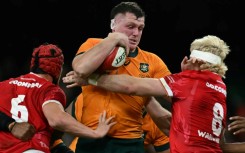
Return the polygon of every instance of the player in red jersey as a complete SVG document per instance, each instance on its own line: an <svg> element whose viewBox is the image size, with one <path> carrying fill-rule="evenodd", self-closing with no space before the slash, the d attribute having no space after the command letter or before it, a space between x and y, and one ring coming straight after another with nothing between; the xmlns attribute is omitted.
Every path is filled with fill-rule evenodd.
<svg viewBox="0 0 245 153"><path fill-rule="evenodd" d="M171 153L189 153L193 152L198 153L222 153L219 143L222 135L222 131L226 124L226 116L227 112L226 99L226 86L222 79L228 69L224 62L224 60L230 51L229 46L221 39L215 36L209 35L193 41L190 47L191 54L189 61L186 56L181 63L182 72L163 77L159 79L149 78L138 78L127 75L102 75L98 77L90 77L88 80L89 83L94 85L111 91L133 95L146 96L164 96L172 102L172 117L170 131L170 149Z"/></svg>
<svg viewBox="0 0 245 153"><path fill-rule="evenodd" d="M12 117L16 123L27 122L34 126L35 130L34 136L29 141L24 141L17 138L8 131L0 131L0 152L3 153L11 153L9 152L23 153L35 151L35 153L49 153L50 138L54 129L69 133L81 137L98 138L102 138L115 123L110 121L114 118L112 117L106 119L106 114L105 112L101 115L99 120L100 124L96 130L91 129L78 122L71 116L64 111L64 107L66 104L66 98L64 92L57 84L59 80L64 60L62 51L58 46L50 44L45 44L34 49L31 60L30 73L26 74L0 82L0 97L1 101L0 106L0 111L7 115ZM14 128L14 124L9 128L10 132Z"/></svg>

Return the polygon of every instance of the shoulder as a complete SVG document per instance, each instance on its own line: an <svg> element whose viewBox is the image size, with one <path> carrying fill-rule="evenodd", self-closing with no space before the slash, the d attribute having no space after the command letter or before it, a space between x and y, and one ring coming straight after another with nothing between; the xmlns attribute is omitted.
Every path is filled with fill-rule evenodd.
<svg viewBox="0 0 245 153"><path fill-rule="evenodd" d="M157 60L162 60L158 55L153 52L147 51L142 49L138 47L138 49L139 53L140 53L150 58L159 59Z"/></svg>
<svg viewBox="0 0 245 153"><path fill-rule="evenodd" d="M51 100L56 100L62 103L64 107L66 103L66 97L65 93L58 85L50 84L46 84L42 91L44 92L44 95L42 95L46 98L45 99L44 101Z"/></svg>
<svg viewBox="0 0 245 153"><path fill-rule="evenodd" d="M100 38L88 38L86 41L81 44L77 52L77 55L81 53L86 51L102 41L104 39Z"/></svg>
<svg viewBox="0 0 245 153"><path fill-rule="evenodd" d="M54 84L50 82L47 82L44 87L45 88L47 92L52 92L57 93L64 94L64 92L62 88L57 85Z"/></svg>
<svg viewBox="0 0 245 153"><path fill-rule="evenodd" d="M91 42L90 43L96 44L102 41L104 39L102 38L89 38L85 41L87 42Z"/></svg>
<svg viewBox="0 0 245 153"><path fill-rule="evenodd" d="M147 62L152 64L156 67L158 68L160 67L164 67L164 69L168 67L167 66L162 58L155 53L149 51L143 50L139 48L138 47L138 51L141 56L142 57L147 60ZM166 71L169 71L168 74L170 74L170 72L169 70Z"/></svg>

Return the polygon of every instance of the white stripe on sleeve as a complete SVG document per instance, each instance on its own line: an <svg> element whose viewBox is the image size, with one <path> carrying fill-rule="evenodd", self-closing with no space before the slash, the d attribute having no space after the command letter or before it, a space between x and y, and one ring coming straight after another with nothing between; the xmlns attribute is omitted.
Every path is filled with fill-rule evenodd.
<svg viewBox="0 0 245 153"><path fill-rule="evenodd" d="M60 102L56 100L47 100L49 101L45 101L42 106L42 107L47 104L51 102L54 102L58 104L62 105ZM62 107L63 107L64 106L62 106Z"/></svg>
<svg viewBox="0 0 245 153"><path fill-rule="evenodd" d="M171 89L168 85L164 78L160 78L160 80L167 93L168 96L171 97L173 96L173 93Z"/></svg>

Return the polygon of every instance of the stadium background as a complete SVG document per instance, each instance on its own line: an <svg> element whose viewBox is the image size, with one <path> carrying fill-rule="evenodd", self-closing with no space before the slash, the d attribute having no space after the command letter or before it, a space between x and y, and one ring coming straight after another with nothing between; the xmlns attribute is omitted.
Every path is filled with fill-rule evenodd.
<svg viewBox="0 0 245 153"><path fill-rule="evenodd" d="M244 16L245 12L242 0L173 0L169 1L159 0L138 0L137 2L142 6L146 13L146 26L144 30L141 42L139 46L143 49L153 52L160 56L168 66L172 73L180 72L180 62L185 55L189 55L189 50L190 44L194 39L202 37L209 34L218 36L227 42L232 51L227 57L225 61L228 66L227 78L224 80L227 85L228 97L228 116L237 115L241 115L245 116L245 105L244 56L243 58L244 44ZM110 29L110 11L112 7L120 2L119 0L25 0L9 0L1 2L1 35L0 80L6 79L10 77L14 77L29 71L30 56L33 48L45 42L54 43L58 45L63 49L65 57L65 64L63 76L67 72L71 70L71 62L79 46L83 42L89 37L106 37ZM69 90L66 89L64 84L61 83L62 88L66 91L68 103L80 93L80 88L76 88ZM241 135L237 137L233 137L229 135L230 141L244 141L245 137ZM170 109L169 104L162 101L163 105Z"/></svg>

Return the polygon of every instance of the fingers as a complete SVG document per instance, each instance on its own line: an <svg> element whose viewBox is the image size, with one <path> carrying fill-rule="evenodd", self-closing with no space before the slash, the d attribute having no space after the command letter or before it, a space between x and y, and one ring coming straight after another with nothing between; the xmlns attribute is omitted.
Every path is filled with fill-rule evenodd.
<svg viewBox="0 0 245 153"><path fill-rule="evenodd" d="M74 71L69 71L71 72L68 72L66 76L62 78L63 83L68 84L70 84L65 87L69 88L81 86L85 86L89 84L88 83L87 80L79 77Z"/></svg>
<svg viewBox="0 0 245 153"><path fill-rule="evenodd" d="M193 57L192 57L188 60L192 62L191 63L195 64L199 64L200 65L205 63L206 62L201 59Z"/></svg>
<svg viewBox="0 0 245 153"><path fill-rule="evenodd" d="M101 123L105 123L105 124L110 126L110 127L116 124L116 122L112 122L115 117L116 116L112 116L106 119L106 111L102 111L104 112L100 114L99 121Z"/></svg>
<svg viewBox="0 0 245 153"><path fill-rule="evenodd" d="M106 116L106 111L105 110L100 114L99 121L100 122L105 122Z"/></svg>
<svg viewBox="0 0 245 153"><path fill-rule="evenodd" d="M245 117L238 116L234 116L229 118L231 120L244 120L245 123Z"/></svg>
<svg viewBox="0 0 245 153"><path fill-rule="evenodd" d="M186 70L188 66L187 67L188 62L188 58L189 57L185 56L182 61L181 64L181 69L182 71Z"/></svg>
<svg viewBox="0 0 245 153"><path fill-rule="evenodd" d="M128 56L130 49L128 45L125 46L126 54Z"/></svg>
<svg viewBox="0 0 245 153"><path fill-rule="evenodd" d="M243 128L238 130L232 133L235 135L239 135L237 134L244 133L245 131L245 129Z"/></svg>
<svg viewBox="0 0 245 153"><path fill-rule="evenodd" d="M191 60L193 64L196 63L197 59L194 57L193 57L189 60Z"/></svg>
<svg viewBox="0 0 245 153"><path fill-rule="evenodd" d="M70 88L77 87L79 85L76 83L72 83L74 84L67 85L66 88Z"/></svg>
<svg viewBox="0 0 245 153"><path fill-rule="evenodd" d="M228 129L229 128L236 126L241 128L245 128L245 118L243 117L238 116L234 116L229 118L232 122L228 125Z"/></svg>
<svg viewBox="0 0 245 153"><path fill-rule="evenodd" d="M67 73L66 76L75 75L75 72L73 71L71 71Z"/></svg>
<svg viewBox="0 0 245 153"><path fill-rule="evenodd" d="M72 83L76 82L76 81L78 77L76 73L74 72L76 71L71 71L67 73L65 77L62 78L64 84L65 83Z"/></svg>
<svg viewBox="0 0 245 153"><path fill-rule="evenodd" d="M65 87L69 88L72 88L80 85L76 82L78 80L75 78L74 71L71 71L71 73L70 71L68 75L68 72L66 76L62 78L63 83L68 84L70 84Z"/></svg>
<svg viewBox="0 0 245 153"><path fill-rule="evenodd" d="M106 122L110 127L116 124L118 122L116 122L112 120L116 117L114 116L109 117L106 121Z"/></svg>
<svg viewBox="0 0 245 153"><path fill-rule="evenodd" d="M108 125L111 127L117 123L118 122L112 122Z"/></svg>
<svg viewBox="0 0 245 153"><path fill-rule="evenodd" d="M105 109L100 115L100 122L105 122L107 125L106 113Z"/></svg>
<svg viewBox="0 0 245 153"><path fill-rule="evenodd" d="M65 83L74 83L75 82L74 75L70 75L62 78L64 84Z"/></svg>
<svg viewBox="0 0 245 153"><path fill-rule="evenodd" d="M232 130L240 128L244 128L245 129L244 125L245 127L245 125L239 121L235 121L233 122L228 125L228 129L229 131Z"/></svg>
<svg viewBox="0 0 245 153"><path fill-rule="evenodd" d="M189 57L185 56L182 61L182 63L186 64L188 62L188 58Z"/></svg>
<svg viewBox="0 0 245 153"><path fill-rule="evenodd" d="M113 116L109 117L107 120L106 118L106 123L110 123L115 117L116 116Z"/></svg>
<svg viewBox="0 0 245 153"><path fill-rule="evenodd" d="M241 133L245 132L245 117L238 116L234 116L229 118L232 122L228 125L228 131L233 131L233 134L236 135L240 133Z"/></svg>

